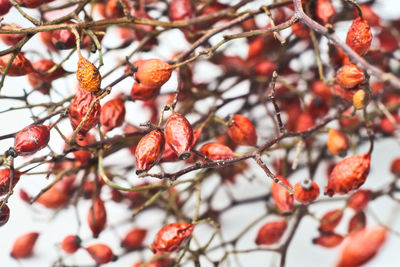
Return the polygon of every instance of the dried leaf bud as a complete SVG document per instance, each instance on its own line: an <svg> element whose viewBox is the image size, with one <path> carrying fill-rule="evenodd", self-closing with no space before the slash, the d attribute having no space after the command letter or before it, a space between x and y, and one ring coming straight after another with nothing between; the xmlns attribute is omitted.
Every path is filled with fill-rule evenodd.
<svg viewBox="0 0 400 267"><path fill-rule="evenodd" d="M33 71L33 68L31 62L26 58L22 52L18 52L11 64L8 70L7 75L10 76L23 76ZM0 72L3 74L6 67L8 63L11 59L13 54L11 53L1 56L0 57Z"/></svg>
<svg viewBox="0 0 400 267"><path fill-rule="evenodd" d="M179 113L173 113L168 119L166 123L164 131L165 137L166 142L181 160L187 159L190 155L190 150L193 144L193 130L190 123L184 116Z"/></svg>
<svg viewBox="0 0 400 267"><path fill-rule="evenodd" d="M10 169L6 168L7 169L0 169L0 196L2 196L8 193L10 187L11 177L11 173ZM17 170L14 170L14 175L11 189L13 189L19 180L22 173Z"/></svg>
<svg viewBox="0 0 400 267"><path fill-rule="evenodd" d="M337 71L336 76L336 80L339 84L341 86L344 88L349 89L354 87L360 84L364 81L364 74L362 70L357 66L353 64L349 63L344 65Z"/></svg>
<svg viewBox="0 0 400 267"><path fill-rule="evenodd" d="M107 102L101 107L100 122L101 126L103 127L105 132L111 131L113 129L122 125L125 119L125 116L126 112L124 100L120 97L117 97Z"/></svg>
<svg viewBox="0 0 400 267"><path fill-rule="evenodd" d="M272 197L274 200L276 205L279 209L282 215L288 215L292 213L294 206L294 198L287 189L278 183L274 182L272 185L271 191ZM277 175L280 181L287 185L288 187L292 188L292 187L286 178Z"/></svg>
<svg viewBox="0 0 400 267"><path fill-rule="evenodd" d="M327 144L328 149L331 154L336 155L345 156L349 148L349 144L347 136L343 133L338 130L331 128L329 131L328 139Z"/></svg>
<svg viewBox="0 0 400 267"><path fill-rule="evenodd" d="M219 143L211 142L213 143L208 143L202 146L199 151L202 154L206 157L212 160L223 160L235 157L233 151L227 146Z"/></svg>
<svg viewBox="0 0 400 267"><path fill-rule="evenodd" d="M164 151L165 144L165 140L164 135L160 130L156 129L150 132L141 138L139 142L135 152L136 164L136 174L140 174L142 172L150 170L153 166L157 164L161 158Z"/></svg>
<svg viewBox="0 0 400 267"><path fill-rule="evenodd" d="M324 232L332 232L340 222L342 218L343 214L343 210L341 209L337 209L326 212L320 220L320 225L318 229L319 231Z"/></svg>
<svg viewBox="0 0 400 267"><path fill-rule="evenodd" d="M169 80L172 72L172 67L165 61L158 59L149 59L147 60L142 60L138 63L137 67L137 71L135 74L135 79L137 82L149 87L160 87Z"/></svg>
<svg viewBox="0 0 400 267"><path fill-rule="evenodd" d="M375 256L378 252L384 243L386 239L387 235L387 230L381 227L377 227L373 228L365 228L359 231L354 232L347 237L343 245L339 261L336 267L349 267L360 266L367 262Z"/></svg>
<svg viewBox="0 0 400 267"><path fill-rule="evenodd" d="M87 216L89 226L92 232L94 238L97 238L99 235L104 229L106 224L107 216L107 215L103 200L101 198L97 197L88 212L88 218Z"/></svg>
<svg viewBox="0 0 400 267"><path fill-rule="evenodd" d="M257 143L257 135L256 130L254 126L250 120L246 117L242 115L238 114L234 114L232 119L228 124L227 129L227 133L232 140L233 141L237 144L240 145L255 146Z"/></svg>
<svg viewBox="0 0 400 267"><path fill-rule="evenodd" d="M282 237L286 230L287 226L287 224L285 220L279 220L277 221L272 221L265 224L259 229L255 242L258 245L272 245L278 243Z"/></svg>
<svg viewBox="0 0 400 267"><path fill-rule="evenodd" d="M10 210L7 204L4 204L2 208L0 210L0 227L4 225L8 222L10 215Z"/></svg>
<svg viewBox="0 0 400 267"><path fill-rule="evenodd" d="M15 140L14 147L18 154L22 156L32 155L33 154L47 146L50 139L50 130L48 126L44 125L30 125L19 131L15 136Z"/></svg>
<svg viewBox="0 0 400 267"><path fill-rule="evenodd" d="M349 30L347 34L346 43L348 45L356 52L361 56L367 53L370 47L372 40L372 34L369 26L367 20L360 17L357 17L353 22L351 25Z"/></svg>
<svg viewBox="0 0 400 267"><path fill-rule="evenodd" d="M100 90L101 80L101 76L97 68L89 61L83 57L79 57L78 65L76 75L80 88L81 88L87 91L94 93L98 92Z"/></svg>
<svg viewBox="0 0 400 267"><path fill-rule="evenodd" d="M367 106L369 102L371 97L369 91L367 91L363 89L358 89L353 96L353 104L354 108L358 110L363 109Z"/></svg>
<svg viewBox="0 0 400 267"><path fill-rule="evenodd" d="M22 235L15 240L10 254L13 258L17 259L22 258L26 258L31 256L33 249L38 237L39 237L39 233L35 232L33 232Z"/></svg>
<svg viewBox="0 0 400 267"><path fill-rule="evenodd" d="M108 263L112 261L116 260L116 258L113 252L110 247L104 244L100 243L89 246L86 250L94 261L99 265Z"/></svg>
<svg viewBox="0 0 400 267"><path fill-rule="evenodd" d="M351 208L357 212L362 211L368 204L372 197L372 192L369 190L358 189L348 200L347 204L348 205L346 206Z"/></svg>
<svg viewBox="0 0 400 267"><path fill-rule="evenodd" d="M320 190L318 184L308 179L306 179L302 181L297 183L296 184L294 188L294 198L299 202L305 205L309 204L317 199L320 193Z"/></svg>
<svg viewBox="0 0 400 267"><path fill-rule="evenodd" d="M338 246L343 240L344 239L342 235L334 233L328 232L330 233L322 233L320 237L314 238L312 242L315 244L328 248L332 248Z"/></svg>
<svg viewBox="0 0 400 267"><path fill-rule="evenodd" d="M364 212L362 211L355 213L350 220L348 226L348 233L350 233L361 230L361 229L365 228L366 224L366 216Z"/></svg>
<svg viewBox="0 0 400 267"><path fill-rule="evenodd" d="M153 252L165 252L169 253L178 251L188 242L192 235L195 225L182 222L174 223L168 224L162 227L157 233L152 244L151 243L151 248Z"/></svg>
<svg viewBox="0 0 400 267"><path fill-rule="evenodd" d="M128 250L135 250L139 248L143 245L143 242L147 233L147 230L142 228L134 228L126 234L121 243L121 247L122 247Z"/></svg>
<svg viewBox="0 0 400 267"><path fill-rule="evenodd" d="M363 153L365 154L356 155L348 157L337 163L331 173L328 180L328 185L325 190L328 195L332 196L335 194L345 194L351 191L359 188L365 181L369 173L371 158L370 153Z"/></svg>
<svg viewBox="0 0 400 267"><path fill-rule="evenodd" d="M316 17L324 24L333 23L334 18L336 15L336 11L330 0L317 0L315 10Z"/></svg>
<svg viewBox="0 0 400 267"><path fill-rule="evenodd" d="M80 247L81 245L81 240L79 236L75 235L67 235L63 240L61 244L61 247L66 253L71 254L75 253Z"/></svg>

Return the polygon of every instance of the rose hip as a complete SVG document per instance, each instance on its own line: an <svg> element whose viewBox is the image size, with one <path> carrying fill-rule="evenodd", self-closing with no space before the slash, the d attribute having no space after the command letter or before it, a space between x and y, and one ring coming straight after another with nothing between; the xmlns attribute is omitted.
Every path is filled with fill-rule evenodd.
<svg viewBox="0 0 400 267"><path fill-rule="evenodd" d="M187 159L190 155L190 150L193 144L193 130L189 121L182 115L178 113L173 113L168 119L164 129L165 141L181 160Z"/></svg>

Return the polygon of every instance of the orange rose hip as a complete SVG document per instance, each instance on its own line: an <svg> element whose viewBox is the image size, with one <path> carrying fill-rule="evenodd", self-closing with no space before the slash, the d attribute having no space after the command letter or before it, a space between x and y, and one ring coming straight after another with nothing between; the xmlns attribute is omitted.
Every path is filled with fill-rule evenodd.
<svg viewBox="0 0 400 267"><path fill-rule="evenodd" d="M236 144L240 145L255 146L257 143L257 134L254 126L250 120L244 116L239 114L234 114L232 119L228 124L227 128L227 132L229 136Z"/></svg>
<svg viewBox="0 0 400 267"><path fill-rule="evenodd" d="M142 138L139 142L136 149L135 153L136 163L136 175L141 173L150 170L153 166L157 164L161 158L164 151L165 145L165 141L164 134L160 130L156 129L150 132L144 136Z"/></svg>
<svg viewBox="0 0 400 267"><path fill-rule="evenodd" d="M90 92L95 93L99 91L101 82L101 76L98 70L91 62L84 58L85 57L80 56L79 58L77 70L76 75L78 81L81 88Z"/></svg>
<svg viewBox="0 0 400 267"><path fill-rule="evenodd" d="M193 144L193 130L190 123L184 116L179 113L173 113L168 119L164 129L165 138L166 142L181 160L187 159L190 155L190 150Z"/></svg>

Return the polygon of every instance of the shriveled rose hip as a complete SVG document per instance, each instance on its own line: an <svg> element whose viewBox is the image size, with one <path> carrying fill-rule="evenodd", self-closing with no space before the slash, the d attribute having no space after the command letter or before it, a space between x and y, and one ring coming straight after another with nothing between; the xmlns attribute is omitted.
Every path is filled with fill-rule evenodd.
<svg viewBox="0 0 400 267"><path fill-rule="evenodd" d="M369 26L367 20L360 17L357 17L353 22L351 25L349 30L347 34L346 43L348 45L356 52L361 56L367 53L370 47L372 40L372 34Z"/></svg>
<svg viewBox="0 0 400 267"><path fill-rule="evenodd" d="M5 205L0 209L0 227L4 225L8 222L10 215L10 210L7 204L3 204Z"/></svg>
<svg viewBox="0 0 400 267"><path fill-rule="evenodd" d="M87 247L86 250L95 262L99 265L108 263L117 259L110 247L104 244L100 243L99 243Z"/></svg>
<svg viewBox="0 0 400 267"><path fill-rule="evenodd" d="M228 122L227 131L227 132L229 136L236 144L240 145L255 146L257 143L257 135L256 130L254 126L250 120L244 116L239 114L234 114L232 120Z"/></svg>
<svg viewBox="0 0 400 267"><path fill-rule="evenodd" d="M193 144L193 130L190 123L184 116L179 113L173 113L168 119L165 126L164 131L165 137L165 141L181 160L187 159L190 155L190 150Z"/></svg>
<svg viewBox="0 0 400 267"><path fill-rule="evenodd" d="M140 248L143 244L143 242L147 233L147 230L142 228L135 228L133 229L127 233L121 242L121 247L122 247L128 250L134 250Z"/></svg>
<svg viewBox="0 0 400 267"><path fill-rule="evenodd" d="M169 80L172 72L172 67L165 61L158 59L149 59L147 60L142 60L138 63L137 67L137 71L135 74L135 80L144 85L150 87L160 87Z"/></svg>
<svg viewBox="0 0 400 267"><path fill-rule="evenodd" d="M330 0L317 0L315 9L315 13L318 19L325 24L332 23L334 18L336 15L336 11Z"/></svg>
<svg viewBox="0 0 400 267"><path fill-rule="evenodd" d="M297 118L296 126L295 131L298 132L306 131L313 127L315 124L315 122L313 118L309 113L305 112L302 112Z"/></svg>
<svg viewBox="0 0 400 267"><path fill-rule="evenodd" d="M337 71L336 76L336 80L340 86L344 88L349 89L354 87L360 84L364 81L364 74L362 70L357 66L353 64L349 63L344 65Z"/></svg>
<svg viewBox="0 0 400 267"><path fill-rule="evenodd" d="M162 254L163 253L157 253L152 257L154 258L150 260L151 262L145 265L144 264L142 261L138 262L131 267L144 267L142 266L149 267L172 267L176 264L175 263L174 259L171 258ZM157 257L157 261L156 259Z"/></svg>
<svg viewBox="0 0 400 267"><path fill-rule="evenodd" d="M150 246L153 252L167 252L169 253L178 251L180 249L188 242L192 235L195 225L188 223L181 222L175 223L168 224L162 227L157 233L152 244Z"/></svg>
<svg viewBox="0 0 400 267"><path fill-rule="evenodd" d="M161 158L164 150L165 145L165 141L164 134L160 130L156 129L150 132L143 137L139 142L136 149L135 153L136 163L136 175L146 171L150 170L153 166L157 164Z"/></svg>
<svg viewBox="0 0 400 267"><path fill-rule="evenodd" d="M295 199L296 200L301 203L305 205L309 204L318 198L320 191L318 184L308 179L306 179L302 181L295 184L294 190L294 194L293 195Z"/></svg>
<svg viewBox="0 0 400 267"><path fill-rule="evenodd" d="M330 87L324 82L320 80L318 80L312 82L311 87L312 92L317 96L323 99L328 102L329 102L332 100L333 96L333 94Z"/></svg>
<svg viewBox="0 0 400 267"><path fill-rule="evenodd" d="M371 159L371 155L368 153L363 153L365 154L356 155L346 158L336 164L329 177L328 181L328 185L325 189L325 191L329 196L333 196L335 194L345 194L351 191L359 188L366 180L369 173Z"/></svg>
<svg viewBox="0 0 400 267"><path fill-rule="evenodd" d="M272 221L265 224L259 229L255 242L258 245L270 245L278 243L285 232L286 228L287 228L287 224L285 220L278 220L276 221Z"/></svg>
<svg viewBox="0 0 400 267"><path fill-rule="evenodd" d="M109 18L114 18L123 17L124 15L123 7L119 1L120 0L108 0L107 2L106 0L105 13L106 17ZM130 5L128 0L123 0L123 2L128 9L129 10Z"/></svg>
<svg viewBox="0 0 400 267"><path fill-rule="evenodd" d="M319 231L324 232L332 232L340 222L342 218L343 214L343 210L339 209L336 209L326 212L320 220L320 225L318 229Z"/></svg>
<svg viewBox="0 0 400 267"><path fill-rule="evenodd" d="M35 232L33 232L22 235L15 240L11 251L10 254L13 258L17 259L22 258L26 258L30 256L31 256L33 249L38 237L39 237L39 233Z"/></svg>
<svg viewBox="0 0 400 267"><path fill-rule="evenodd" d="M125 116L126 112L124 100L120 97L117 97L107 102L101 107L100 122L101 126L103 127L105 132L107 132L113 130L113 129L122 125L125 119Z"/></svg>
<svg viewBox="0 0 400 267"><path fill-rule="evenodd" d="M353 233L347 237L343 245L337 267L351 267L360 266L372 259L379 251L386 240L387 234L387 230L381 227L375 227L373 228L365 228L359 231Z"/></svg>
<svg viewBox="0 0 400 267"><path fill-rule="evenodd" d="M337 246L343 241L344 237L342 235L335 233L330 232L326 233L322 233L321 236L318 237L313 239L312 242L315 244L328 248L332 248Z"/></svg>
<svg viewBox="0 0 400 267"><path fill-rule="evenodd" d="M0 169L0 196L2 196L8 193L10 185L11 179L11 173L10 169L6 168L7 169ZM19 180L22 173L17 170L14 170L14 175L11 189L13 189Z"/></svg>
<svg viewBox="0 0 400 267"><path fill-rule="evenodd" d="M19 131L15 136L15 140L14 147L18 154L22 156L32 155L33 154L47 146L50 139L50 130L48 126L44 125L30 125Z"/></svg>
<svg viewBox="0 0 400 267"><path fill-rule="evenodd" d="M327 146L328 149L331 154L336 155L344 156L349 148L349 144L347 136L343 133L338 130L331 128L329 131Z"/></svg>
<svg viewBox="0 0 400 267"><path fill-rule="evenodd" d="M282 215L288 215L292 213L294 206L294 198L286 188L278 183L274 182L272 185L271 191L272 197L274 200L276 205L279 209ZM287 185L289 188L293 188L292 187L288 180L285 178L281 176L277 175L280 181Z"/></svg>
<svg viewBox="0 0 400 267"><path fill-rule="evenodd" d="M211 143L208 143L202 146L199 151L202 154L206 157L212 160L223 160L228 159L234 157L234 154L232 150L227 146L219 143L213 143L215 142Z"/></svg>
<svg viewBox="0 0 400 267"><path fill-rule="evenodd" d="M26 58L22 52L18 52L16 56L12 62L7 73L8 76L23 76L33 71L33 68L31 62ZM0 57L0 72L3 73L8 63L11 59L12 57L12 53L1 56Z"/></svg>
<svg viewBox="0 0 400 267"><path fill-rule="evenodd" d="M358 211L362 211L368 204L372 197L372 192L369 190L358 189L348 200L347 205L347 206L358 212Z"/></svg>
<svg viewBox="0 0 400 267"><path fill-rule="evenodd" d="M71 254L75 253L80 247L81 245L81 240L79 236L75 235L67 235L63 240L61 244L61 247L66 253Z"/></svg>
<svg viewBox="0 0 400 267"><path fill-rule="evenodd" d="M106 223L107 219L107 215L103 200L101 198L97 197L89 210L87 220L88 218L88 224L92 232L93 237L96 238L98 237L100 233L104 230Z"/></svg>

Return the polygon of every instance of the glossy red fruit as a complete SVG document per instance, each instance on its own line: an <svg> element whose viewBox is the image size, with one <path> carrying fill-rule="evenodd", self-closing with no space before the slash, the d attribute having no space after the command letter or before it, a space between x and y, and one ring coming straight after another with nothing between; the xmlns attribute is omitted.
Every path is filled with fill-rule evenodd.
<svg viewBox="0 0 400 267"><path fill-rule="evenodd" d="M53 46L57 49L61 50L65 50L74 48L76 45L76 38L75 36L70 29L59 29L61 30L56 30L51 32L51 42ZM75 24L72 22L66 22L69 24Z"/></svg>
<svg viewBox="0 0 400 267"><path fill-rule="evenodd" d="M348 200L347 204L348 205L346 206L351 208L357 212L364 210L365 208L368 204L372 197L372 192L369 190L358 189Z"/></svg>
<svg viewBox="0 0 400 267"><path fill-rule="evenodd" d="M50 84L52 81L61 77L65 74L65 70L60 66L54 71L48 74L46 72L48 71L57 64L51 60L45 59L40 60L32 63L33 68L36 72L29 73L27 76L30 84L33 88L44 94L48 94L50 89Z"/></svg>
<svg viewBox="0 0 400 267"><path fill-rule="evenodd" d="M137 82L149 87L160 87L169 80L172 72L172 66L165 61L158 59L149 59L145 60L140 60L137 65L137 71L135 74L135 79Z"/></svg>
<svg viewBox="0 0 400 267"><path fill-rule="evenodd" d="M1 34L0 37L3 43L9 46L13 46L17 44L19 41L25 37L25 34ZM16 30L21 29L21 27L15 24L11 24L9 25L5 25L0 28L3 30ZM1 1L0 4L1 6Z"/></svg>
<svg viewBox="0 0 400 267"><path fill-rule="evenodd" d="M331 233L322 233L320 237L314 238L312 242L315 244L328 248L332 248L337 246L342 243L342 242L344 238L342 235L330 232Z"/></svg>
<svg viewBox="0 0 400 267"><path fill-rule="evenodd" d="M31 62L26 58L22 52L18 52L16 56L12 62L9 69L7 73L8 76L23 76L32 72L33 68ZM0 72L3 73L8 63L11 59L12 57L12 53L1 56L0 57Z"/></svg>
<svg viewBox="0 0 400 267"><path fill-rule="evenodd" d="M255 242L258 245L270 245L278 243L284 234L287 227L287 224L285 220L280 220L276 221L272 221L265 224L259 229Z"/></svg>
<svg viewBox="0 0 400 267"><path fill-rule="evenodd" d="M200 148L199 152L205 156L206 157L212 160L223 160L235 157L233 152L228 146L218 143L207 143Z"/></svg>
<svg viewBox="0 0 400 267"><path fill-rule="evenodd" d="M357 66L353 64L345 64L337 71L336 76L336 80L340 86L346 89L350 89L360 84L364 81L364 74L362 70Z"/></svg>
<svg viewBox="0 0 400 267"><path fill-rule="evenodd" d="M347 34L346 43L348 45L356 52L361 56L367 53L370 47L372 40L372 34L369 26L367 20L360 17L357 17L353 22L351 25L349 30Z"/></svg>
<svg viewBox="0 0 400 267"><path fill-rule="evenodd" d="M153 252L165 252L170 253L175 252L181 249L190 239L195 226L195 225L188 223L181 222L175 223L168 224L162 227L157 233L152 244L150 246Z"/></svg>
<svg viewBox="0 0 400 267"><path fill-rule="evenodd" d="M97 238L99 235L104 229L106 224L107 219L107 215L103 200L101 198L97 197L89 210L87 220L88 218L88 223L91 230L94 238Z"/></svg>
<svg viewBox="0 0 400 267"><path fill-rule="evenodd" d="M25 156L31 155L42 149L47 146L50 139L50 130L48 126L44 125L30 125L19 131L15 136L15 140L14 147L18 154L18 155Z"/></svg>
<svg viewBox="0 0 400 267"><path fill-rule="evenodd" d="M326 212L320 220L320 225L318 229L319 231L324 232L332 232L340 222L342 218L343 214L343 210L341 209L336 209Z"/></svg>
<svg viewBox="0 0 400 267"><path fill-rule="evenodd" d="M232 119L228 123L227 129L227 133L232 140L237 144L240 145L255 146L257 143L257 135L256 130L254 126L250 120L246 117L242 115L238 114L234 114Z"/></svg>
<svg viewBox="0 0 400 267"><path fill-rule="evenodd" d="M61 244L61 247L66 253L71 254L75 253L80 247L81 245L81 240L79 236L75 235L67 235L63 240Z"/></svg>
<svg viewBox="0 0 400 267"><path fill-rule="evenodd" d="M121 247L122 247L128 250L134 250L140 248L142 245L143 247L143 242L146 236L147 232L147 230L142 228L135 228L133 229L127 233L121 242Z"/></svg>
<svg viewBox="0 0 400 267"><path fill-rule="evenodd" d="M348 233L350 233L361 230L361 229L365 228L366 224L366 218L367 220L365 213L362 211L355 213L350 220L348 226Z"/></svg>
<svg viewBox="0 0 400 267"><path fill-rule="evenodd" d="M328 185L325 189L326 194L332 196L335 194L345 194L353 190L357 189L365 182L369 173L371 158L371 156L368 152L363 154L348 157L337 163L331 173L328 180Z"/></svg>
<svg viewBox="0 0 400 267"><path fill-rule="evenodd" d="M77 91L75 96L69 108L69 117L71 125L74 130L79 125L86 115L92 102L96 100L96 96L89 92L85 90L79 88ZM89 115L88 120L84 124L82 128L80 129L79 134L84 135L99 122L99 120L101 109L99 102L97 102L94 106Z"/></svg>
<svg viewBox="0 0 400 267"><path fill-rule="evenodd" d="M0 209L0 227L4 225L8 222L10 215L10 210L7 204L3 204L5 205Z"/></svg>
<svg viewBox="0 0 400 267"><path fill-rule="evenodd" d="M9 11L12 6L12 4L8 1L10 0L0 0L0 16L3 16L9 12Z"/></svg>
<svg viewBox="0 0 400 267"><path fill-rule="evenodd" d="M106 133L107 132L113 130L113 129L122 125L125 119L125 116L126 112L124 100L120 97L117 97L107 102L101 107L100 122L100 123Z"/></svg>
<svg viewBox="0 0 400 267"><path fill-rule="evenodd" d="M168 119L165 126L164 131L165 137L165 141L181 160L187 159L190 155L190 151L193 144L193 130L190 123L184 116L179 113L173 113Z"/></svg>
<svg viewBox="0 0 400 267"><path fill-rule="evenodd" d="M136 164L136 175L146 171L150 170L153 166L157 164L161 158L164 151L165 144L165 140L164 135L160 130L156 129L150 132L141 138L139 142L135 152Z"/></svg>
<svg viewBox="0 0 400 267"><path fill-rule="evenodd" d="M400 157L393 159L392 163L391 164L390 170L392 173L393 174L397 176L400 175Z"/></svg>
<svg viewBox="0 0 400 267"><path fill-rule="evenodd" d="M282 215L288 215L292 213L294 206L294 198L287 189L278 183L274 182L272 185L271 190L272 198L273 198L276 205L279 209ZM280 181L287 185L289 188L293 188L292 187L288 180L285 178L281 176L277 175Z"/></svg>
<svg viewBox="0 0 400 267"><path fill-rule="evenodd" d="M33 232L22 235L15 240L11 251L10 254L13 258L17 259L24 258L31 256L33 249L38 237L39 237L39 233L35 232Z"/></svg>
<svg viewBox="0 0 400 267"><path fill-rule="evenodd" d="M333 23L334 18L336 15L336 11L330 0L317 0L315 8L315 13L317 18L324 24Z"/></svg>
<svg viewBox="0 0 400 267"><path fill-rule="evenodd" d="M329 131L328 139L327 143L327 147L330 153L334 155L338 155L342 156L346 155L347 151L349 148L349 144L347 136L338 130L331 128Z"/></svg>
<svg viewBox="0 0 400 267"><path fill-rule="evenodd" d="M2 196L8 193L10 187L11 177L10 178L11 174L10 169L6 168L7 169L0 169L0 196ZM19 180L22 173L17 170L14 170L14 175L11 189L13 189Z"/></svg>
<svg viewBox="0 0 400 267"><path fill-rule="evenodd" d="M372 228L365 228L359 231L354 232L347 237L343 245L337 267L353 267L360 266L366 263L374 257L382 247L386 240L387 234L387 230L381 227L376 227Z"/></svg>
<svg viewBox="0 0 400 267"><path fill-rule="evenodd" d="M189 19L192 18L195 14L195 10L190 0L172 0L169 5L169 16L172 21Z"/></svg>
<svg viewBox="0 0 400 267"><path fill-rule="evenodd" d="M113 252L110 247L104 244L100 243L89 246L86 250L95 262L99 265L108 263L115 260L116 258Z"/></svg>
<svg viewBox="0 0 400 267"><path fill-rule="evenodd" d="M311 203L317 199L320 193L320 190L318 184L307 179L304 180L295 184L293 197L294 196L295 200L305 205L307 205Z"/></svg>
<svg viewBox="0 0 400 267"><path fill-rule="evenodd" d="M153 99L154 98L159 95L160 89L160 87L154 86L149 86L142 83L139 83L135 81L130 92L131 97L135 100L140 100L144 101Z"/></svg>

